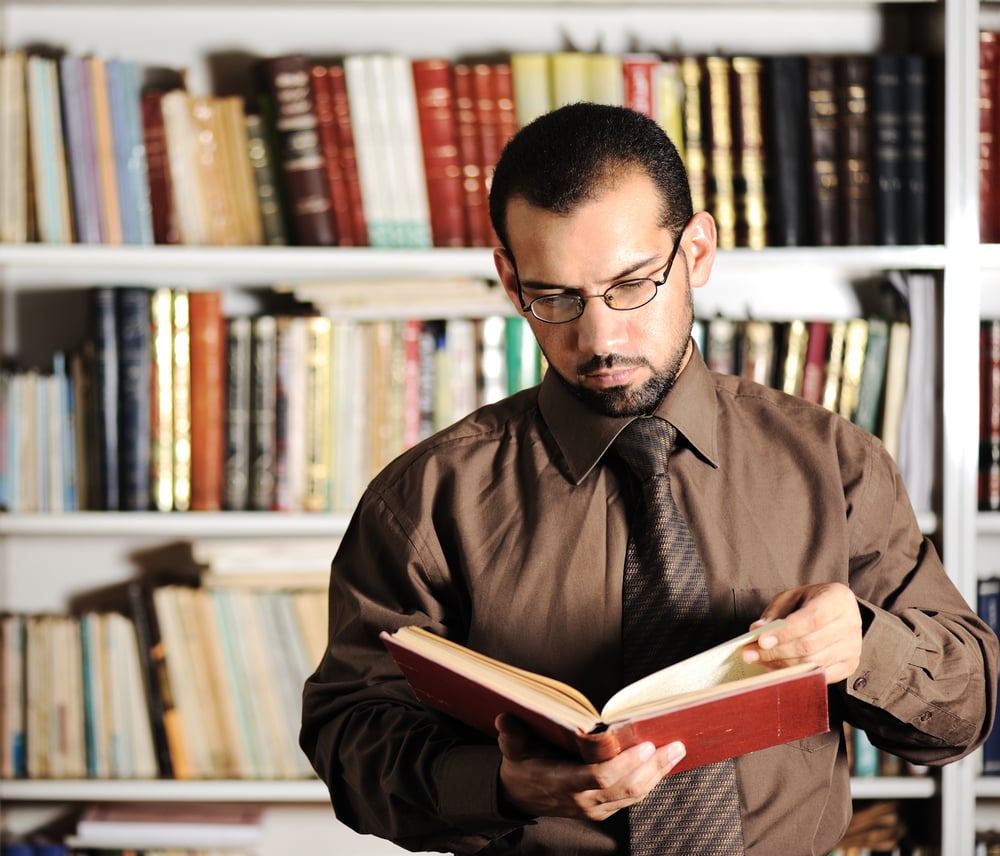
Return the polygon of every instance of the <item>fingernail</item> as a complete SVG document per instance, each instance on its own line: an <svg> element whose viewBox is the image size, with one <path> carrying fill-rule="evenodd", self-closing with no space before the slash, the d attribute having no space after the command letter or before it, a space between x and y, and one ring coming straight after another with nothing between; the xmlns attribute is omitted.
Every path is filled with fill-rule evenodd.
<svg viewBox="0 0 1000 856"><path fill-rule="evenodd" d="M640 760L645 761L649 760L655 752L655 744L648 742L640 744L639 751Z"/></svg>
<svg viewBox="0 0 1000 856"><path fill-rule="evenodd" d="M686 748L683 743L675 742L668 746L668 757L671 763L676 764L686 755Z"/></svg>
<svg viewBox="0 0 1000 856"><path fill-rule="evenodd" d="M743 652L743 658L744 662L750 664L758 662L760 659L760 653L755 650L748 650Z"/></svg>
<svg viewBox="0 0 1000 856"><path fill-rule="evenodd" d="M777 645L777 641L776 637L769 635L763 636L757 641L760 647L766 650L773 648Z"/></svg>

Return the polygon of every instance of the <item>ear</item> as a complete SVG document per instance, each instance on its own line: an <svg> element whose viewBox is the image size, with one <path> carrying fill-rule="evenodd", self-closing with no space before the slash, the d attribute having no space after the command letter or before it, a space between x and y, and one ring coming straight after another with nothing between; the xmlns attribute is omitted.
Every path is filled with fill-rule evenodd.
<svg viewBox="0 0 1000 856"><path fill-rule="evenodd" d="M707 283L714 263L717 245L717 230L713 216L704 210L695 214L689 222L681 239L691 287L699 287Z"/></svg>
<svg viewBox="0 0 1000 856"><path fill-rule="evenodd" d="M503 247L498 247L493 250L493 256L495 267L508 298L519 314L523 314L518 294L517 283L513 262L507 251Z"/></svg>

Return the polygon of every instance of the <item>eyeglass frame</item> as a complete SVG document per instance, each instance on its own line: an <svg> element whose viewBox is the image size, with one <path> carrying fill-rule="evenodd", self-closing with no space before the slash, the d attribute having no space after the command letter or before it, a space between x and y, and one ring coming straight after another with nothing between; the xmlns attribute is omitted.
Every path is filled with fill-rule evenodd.
<svg viewBox="0 0 1000 856"><path fill-rule="evenodd" d="M613 284L600 294L587 296L563 292L553 295L542 295L525 304L522 285L516 263L512 253L508 252L517 286L518 298L522 312L529 313L538 320L546 324L559 325L577 320L582 316L586 306L585 301L598 298L602 299L607 307L615 311L623 312L636 310L651 303L659 293L659 288L666 284L688 223L684 223L678 234L670 254L666 262L662 279L657 281L649 277L638 277ZM553 321L540 317L533 308L538 301L553 297L569 297L575 300L580 309L575 316L561 321ZM655 288L649 299L635 306L625 307L614 306L608 300L608 296L616 289L642 281L649 281Z"/></svg>

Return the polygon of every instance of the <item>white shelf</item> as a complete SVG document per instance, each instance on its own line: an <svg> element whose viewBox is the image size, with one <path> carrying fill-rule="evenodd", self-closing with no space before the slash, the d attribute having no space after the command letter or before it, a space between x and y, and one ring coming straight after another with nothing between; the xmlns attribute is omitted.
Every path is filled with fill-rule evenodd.
<svg viewBox="0 0 1000 856"><path fill-rule="evenodd" d="M348 516L327 513L232 512L71 512L67 513L50 513L0 514L0 536L87 538L92 537L145 537L182 538L246 536L279 538L314 536L340 537L346 529Z"/></svg>
<svg viewBox="0 0 1000 856"><path fill-rule="evenodd" d="M0 801L39 802L233 802L271 803L329 803L329 797L324 785L318 779L287 781L240 780L219 781L144 780L8 780L0 782Z"/></svg>
<svg viewBox="0 0 1000 856"><path fill-rule="evenodd" d="M0 801L35 802L130 802L195 802L328 803L329 797L324 785L317 780L289 781L263 781L93 780L0 780ZM853 778L851 782L852 796L861 799L917 799L933 796L937 791L937 778L929 777L889 777ZM996 792L992 795L1000 795L1000 779Z"/></svg>

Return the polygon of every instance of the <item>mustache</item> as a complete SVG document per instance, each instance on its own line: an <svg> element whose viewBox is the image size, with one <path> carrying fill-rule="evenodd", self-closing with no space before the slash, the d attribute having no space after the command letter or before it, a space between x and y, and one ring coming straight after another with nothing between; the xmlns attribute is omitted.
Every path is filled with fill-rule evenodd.
<svg viewBox="0 0 1000 856"><path fill-rule="evenodd" d="M577 367L577 375L582 376L601 370L612 370L617 368L650 367L649 361L641 357L627 357L610 353L609 355L595 355Z"/></svg>

